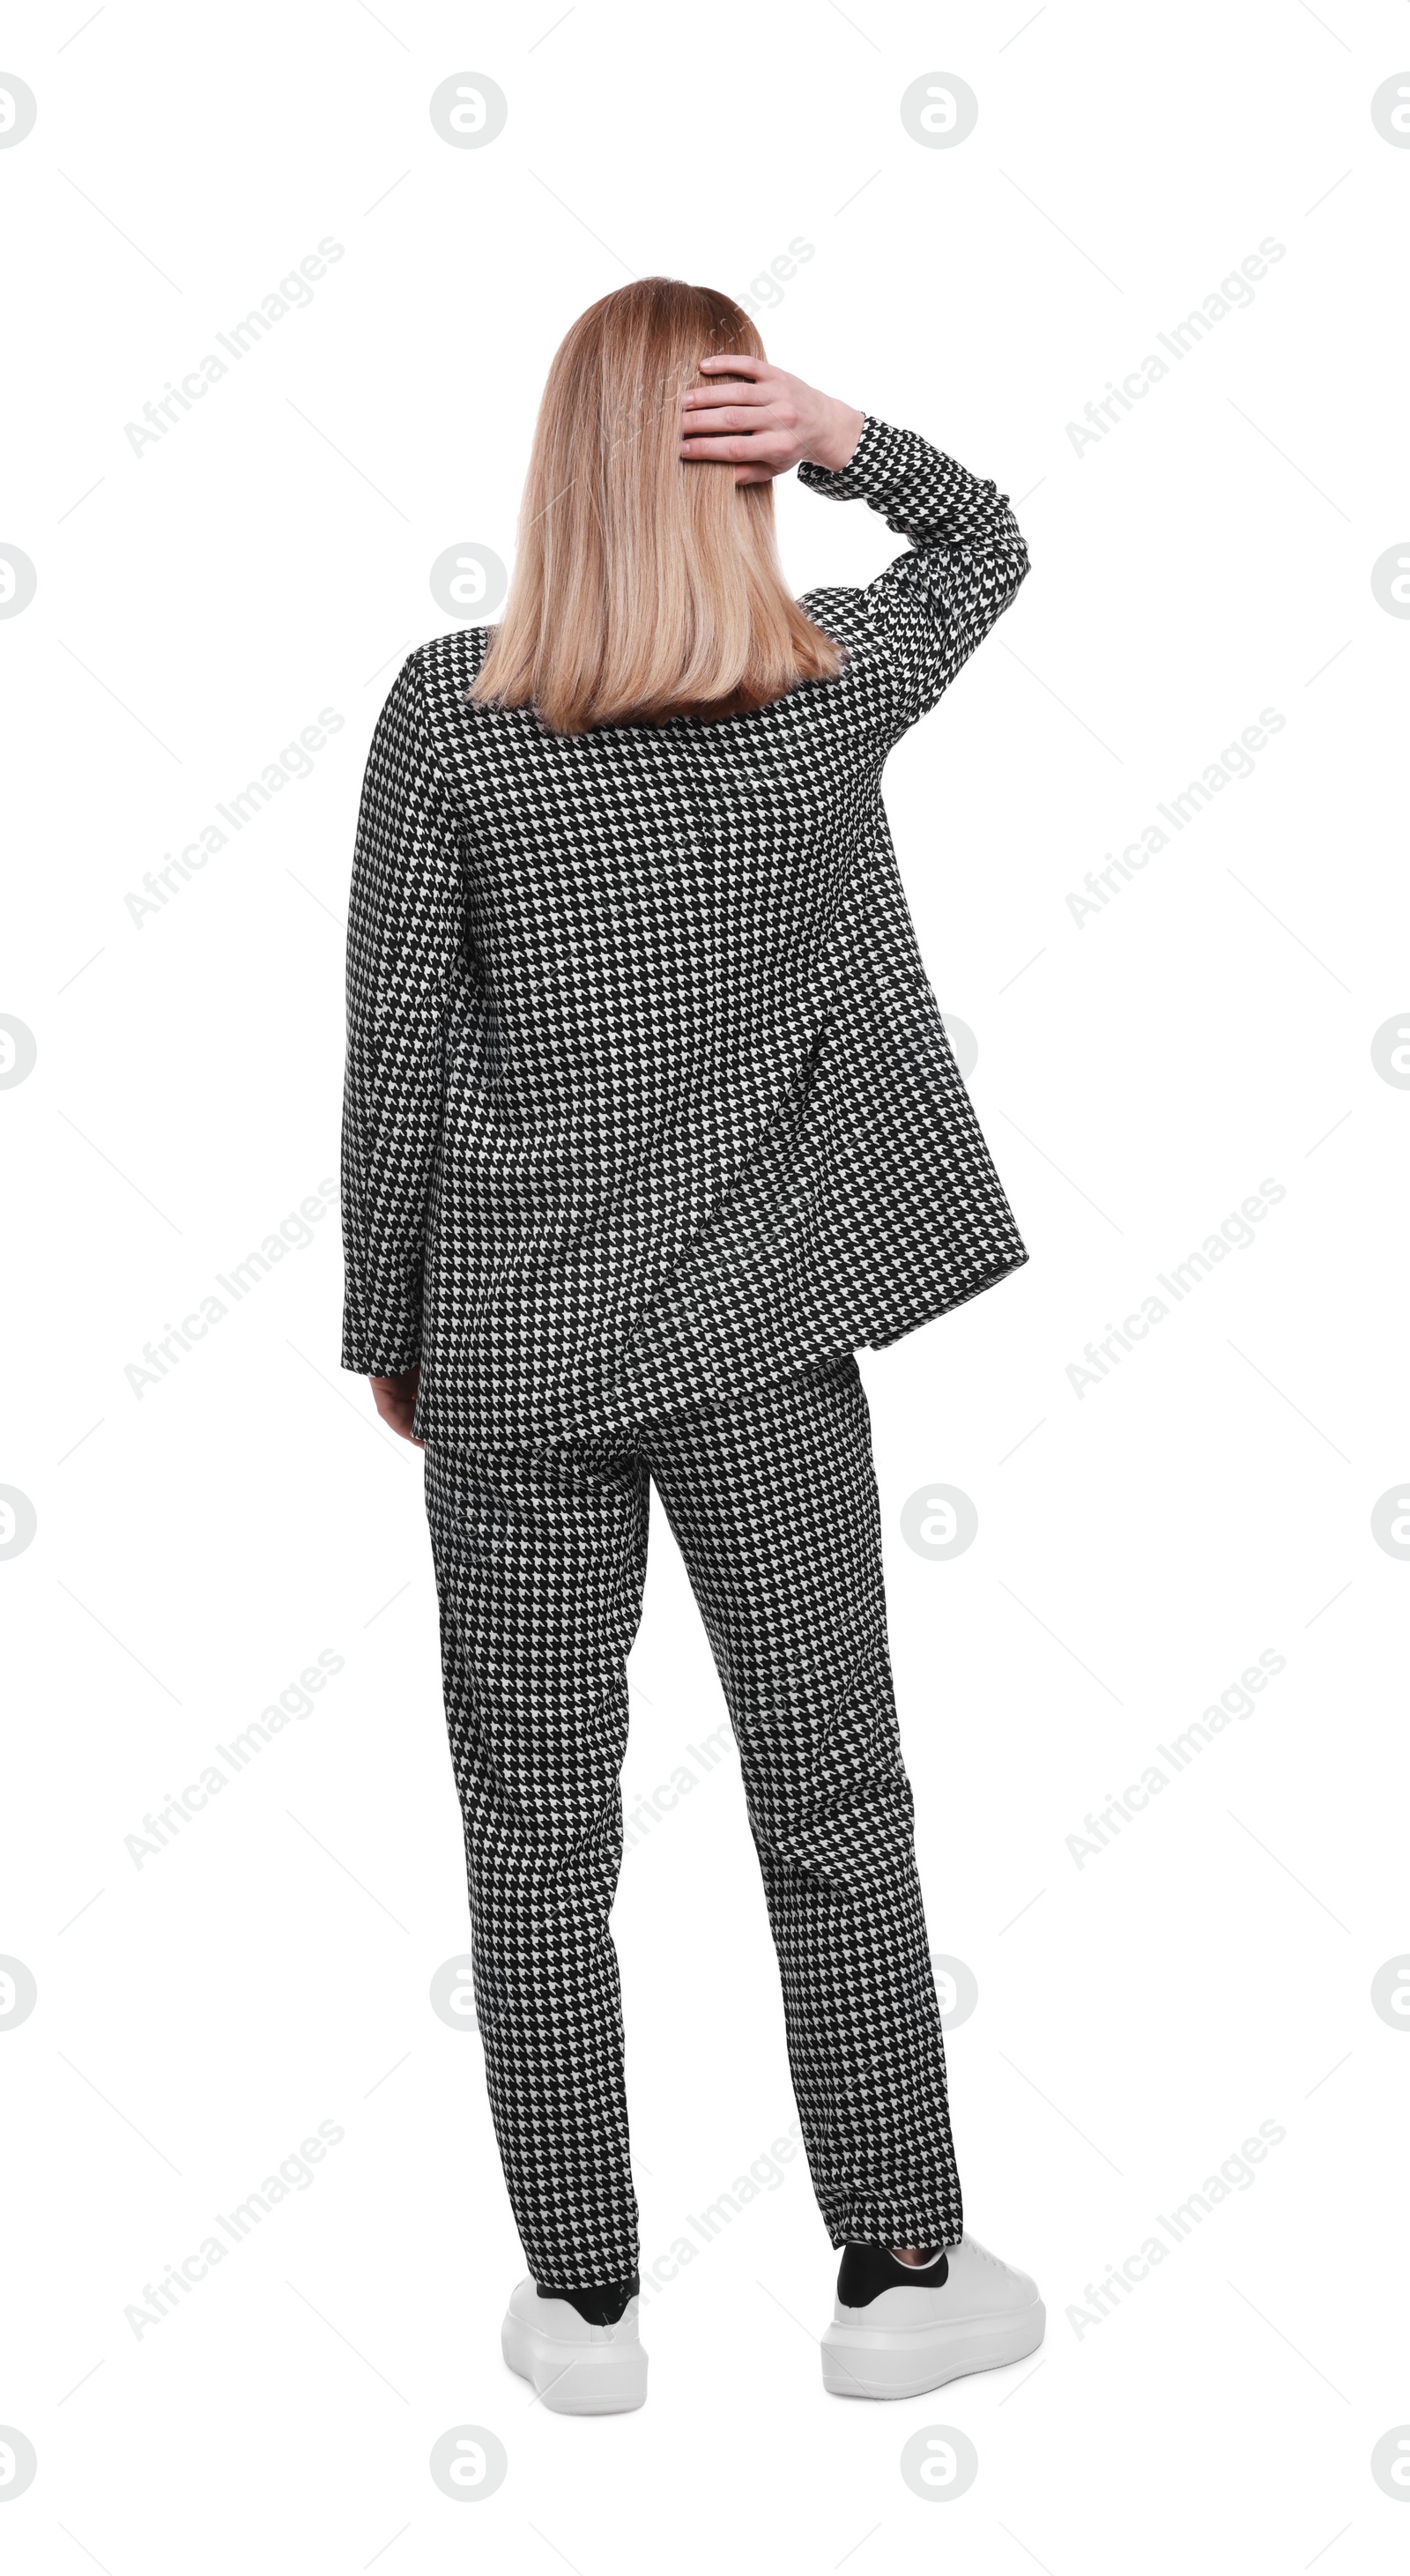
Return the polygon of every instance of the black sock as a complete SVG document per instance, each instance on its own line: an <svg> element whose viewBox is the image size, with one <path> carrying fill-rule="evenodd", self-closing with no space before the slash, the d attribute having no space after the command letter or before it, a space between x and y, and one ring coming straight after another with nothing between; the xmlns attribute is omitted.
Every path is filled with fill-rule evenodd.
<svg viewBox="0 0 1410 2576"><path fill-rule="evenodd" d="M936 2287L945 2284L949 2270L947 2253L942 2252L921 2266L901 2262L889 2245L852 2243L844 2246L838 2281L838 2297L844 2306L863 2307L887 2289L906 2283Z"/></svg>
<svg viewBox="0 0 1410 2576"><path fill-rule="evenodd" d="M639 2294L639 2274L633 2273L628 2280L583 2288L555 2287L540 2283L536 2285L539 2297L561 2299L567 2302L586 2323L602 2327L613 2325L620 2321L631 2298Z"/></svg>

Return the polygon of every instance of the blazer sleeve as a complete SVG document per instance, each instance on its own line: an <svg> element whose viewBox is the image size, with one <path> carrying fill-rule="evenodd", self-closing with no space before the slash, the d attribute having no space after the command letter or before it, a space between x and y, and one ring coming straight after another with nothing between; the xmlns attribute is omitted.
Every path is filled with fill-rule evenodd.
<svg viewBox="0 0 1410 2576"><path fill-rule="evenodd" d="M868 414L856 449L845 467L831 472L806 461L797 468L800 482L832 499L862 498L911 544L866 589L841 595L860 618L861 640L875 654L887 740L894 740L929 710L1014 597L1029 568L1028 550L1008 502L992 481L981 481L914 431L893 427Z"/></svg>
<svg viewBox="0 0 1410 2576"><path fill-rule="evenodd" d="M341 1196L345 1278L342 1366L362 1374L397 1375L420 1357L423 1256L428 1204L442 1121L443 1035L447 996L462 950L464 914L463 850L458 820L433 753L419 659L415 653L404 664L378 717L365 770L354 851L346 959L347 1029L341 1152Z"/></svg>

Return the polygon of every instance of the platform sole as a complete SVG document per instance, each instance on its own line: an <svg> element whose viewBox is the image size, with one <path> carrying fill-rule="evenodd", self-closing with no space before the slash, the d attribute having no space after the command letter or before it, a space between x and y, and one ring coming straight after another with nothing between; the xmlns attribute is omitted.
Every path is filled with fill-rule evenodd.
<svg viewBox="0 0 1410 2576"><path fill-rule="evenodd" d="M833 2394L874 2399L897 2399L923 2394L961 2376L1006 2366L1030 2355L1043 2340L1046 2320L1044 2304L1038 2301L1022 2309L973 2320L881 2332L833 2322L826 2330L821 2344L824 2387Z"/></svg>
<svg viewBox="0 0 1410 2576"><path fill-rule="evenodd" d="M509 2367L532 2384L547 2410L572 2415L594 2415L635 2410L646 2398L648 2357L639 2341L594 2344L565 2354L562 2344L535 2331L511 2313L504 2320L501 2337L503 2358Z"/></svg>

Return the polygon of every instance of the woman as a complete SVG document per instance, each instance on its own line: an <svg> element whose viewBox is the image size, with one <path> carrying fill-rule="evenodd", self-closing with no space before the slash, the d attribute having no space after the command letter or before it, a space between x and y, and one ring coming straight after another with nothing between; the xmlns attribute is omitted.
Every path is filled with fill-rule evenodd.
<svg viewBox="0 0 1410 2576"><path fill-rule="evenodd" d="M994 1283L1028 1258L956 1068L914 938L878 790L890 745L933 704L1020 585L1027 553L1004 498L929 445L768 365L755 327L726 296L653 277L606 296L574 324L553 361L537 425L514 575L500 625L440 634L405 661L376 726L363 790L352 886L343 1177L347 1283L343 1365L369 1377L381 1418L424 1448L449 1733L466 1834L476 2004L497 2141L529 2269L504 2320L503 2353L559 2412L615 2412L645 2398L617 1963L608 1923L621 1859L627 1656L640 1616L652 1484L682 1551L731 1714L781 1972L790 2065L814 2190L841 2267L823 2379L836 2393L901 2397L1027 2354L1044 2331L1036 2288L966 2236L887 1645L877 1493L857 1346L880 1347ZM772 478L796 464L810 490L867 500L911 546L869 587L788 595L773 544Z"/></svg>

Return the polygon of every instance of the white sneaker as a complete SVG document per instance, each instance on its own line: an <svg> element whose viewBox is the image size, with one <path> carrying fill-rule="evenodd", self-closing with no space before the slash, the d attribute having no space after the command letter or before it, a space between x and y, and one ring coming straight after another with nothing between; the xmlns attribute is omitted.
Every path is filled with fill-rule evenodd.
<svg viewBox="0 0 1410 2576"><path fill-rule="evenodd" d="M919 2395L960 2376L1009 2364L1032 2354L1044 2337L1046 2312L1033 2279L1002 2262L966 2233L961 2244L922 2267L903 2264L884 2246L848 2246L843 2254L834 2319L822 2338L823 2381L831 2393L883 2399Z"/></svg>
<svg viewBox="0 0 1410 2576"><path fill-rule="evenodd" d="M648 2359L639 2339L640 2296L631 2297L619 2322L607 2326L588 2323L566 2299L540 2295L533 2278L525 2278L514 2291L502 2326L502 2353L508 2367L532 2382L547 2410L576 2415L593 2415L639 2408L645 2401Z"/></svg>

